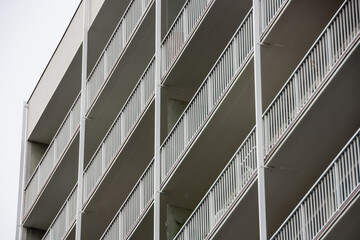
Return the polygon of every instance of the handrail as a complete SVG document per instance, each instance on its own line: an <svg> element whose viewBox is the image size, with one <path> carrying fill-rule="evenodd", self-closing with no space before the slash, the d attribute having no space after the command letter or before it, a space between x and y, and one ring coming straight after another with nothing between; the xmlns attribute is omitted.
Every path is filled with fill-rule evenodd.
<svg viewBox="0 0 360 240"><path fill-rule="evenodd" d="M327 224L335 215L339 213L348 199L354 191L360 191L360 128L359 128L311 188L279 228L274 234L271 239L312 239L320 233Z"/></svg>
<svg viewBox="0 0 360 240"><path fill-rule="evenodd" d="M350 0L344 2L331 20L301 61L289 78L285 83L263 114L264 127L265 137L265 156L268 156L282 136L299 116L299 114L303 111L326 82L355 43L359 38L360 32L359 7L356 1ZM344 28L343 21L347 22Z"/></svg>
<svg viewBox="0 0 360 240"><path fill-rule="evenodd" d="M40 160L34 171L27 182L24 188L25 201L24 202L24 215L38 195L51 174L51 173L56 166L67 147L73 138L73 136L77 131L79 127L80 119L80 99L81 93L79 93L63 121L57 131L47 149Z"/></svg>
<svg viewBox="0 0 360 240"><path fill-rule="evenodd" d="M223 97L223 95L234 80L233 78L245 67L250 57L253 50L252 17L252 10L251 8L233 36L208 74L171 130L161 145L162 181L177 161L177 159L181 154L186 145L192 138Z"/></svg>
<svg viewBox="0 0 360 240"><path fill-rule="evenodd" d="M114 239L112 236L119 236L120 233L122 237L118 237L115 239L127 239L129 235L140 218L147 210L154 197L154 186L153 182L154 178L154 159L152 159L150 163L145 170L116 214L110 223L100 239L102 240L107 238ZM131 213L129 216L129 212L126 212L128 206L131 205L129 210ZM136 201L134 203L130 201ZM135 210L135 213L131 212Z"/></svg>
<svg viewBox="0 0 360 240"><path fill-rule="evenodd" d="M151 101L154 95L155 85L155 56L154 56L143 73L130 95L102 140L94 154L84 170L84 201L86 201L88 196L93 190L101 176L110 165L118 151L126 141L139 118L143 113Z"/></svg>
<svg viewBox="0 0 360 240"><path fill-rule="evenodd" d="M244 190L257 172L256 147L256 140L255 127L254 127L231 158L223 170L219 175L205 195L174 238L179 240L190 239L204 239L210 236L209 235L223 218L223 217L236 199L243 194Z"/></svg>

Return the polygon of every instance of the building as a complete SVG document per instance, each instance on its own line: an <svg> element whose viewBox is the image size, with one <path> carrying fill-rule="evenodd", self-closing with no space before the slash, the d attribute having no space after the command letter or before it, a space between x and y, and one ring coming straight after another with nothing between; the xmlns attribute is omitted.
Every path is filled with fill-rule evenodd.
<svg viewBox="0 0 360 240"><path fill-rule="evenodd" d="M360 239L360 192L360 80L360 0L332 0L324 1L302 0L112 0L84 1L80 5L24 109L23 136L17 239L44 239L48 240L73 239L262 239Z"/></svg>

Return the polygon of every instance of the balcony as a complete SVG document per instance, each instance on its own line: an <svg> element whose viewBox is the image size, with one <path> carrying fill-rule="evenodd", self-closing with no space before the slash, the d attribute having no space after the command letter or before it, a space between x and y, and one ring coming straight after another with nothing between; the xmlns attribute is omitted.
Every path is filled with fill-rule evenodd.
<svg viewBox="0 0 360 240"><path fill-rule="evenodd" d="M276 10L276 14L271 16L271 20L261 36L261 51L262 95L263 104L264 108L268 107L273 99L302 59L303 57L316 40L319 35L342 4L344 0L314 1L309 0L297 1L290 1L292 0L280 1L267 0L261 1L263 10L261 19L266 18L268 13Z"/></svg>
<svg viewBox="0 0 360 240"><path fill-rule="evenodd" d="M120 209L115 216L101 238L101 240L112 239L112 240L119 239L126 240L124 239L129 239L131 235L135 232L138 226L147 213L153 204L154 194L154 160L152 160L150 164L146 169L123 204Z"/></svg>
<svg viewBox="0 0 360 240"><path fill-rule="evenodd" d="M87 239L99 238L105 229L106 225L119 207L119 204L125 200L126 195L137 180L136 176L140 175L142 171L149 164L148 160L153 154L153 144L154 123L153 115L154 108L153 104L155 84L155 56L149 64L124 105L93 156L84 170L83 210L90 213L85 215L83 221L84 237ZM142 146L140 151L133 146ZM99 217L103 219L102 224L99 224ZM124 181L128 184L118 184ZM96 217L91 213L96 212ZM111 189L117 189L116 193Z"/></svg>
<svg viewBox="0 0 360 240"><path fill-rule="evenodd" d="M217 231L233 209L242 202L243 203L247 193L255 181L257 176L256 144L255 135L255 127L246 138L219 176L178 233L174 239L184 240L187 239L212 239ZM251 214L247 214L246 220L243 218L241 219L247 221L240 224L236 224L236 228L246 229L251 220L255 220L256 227L257 215L256 211ZM254 229L251 227L242 232L242 236L247 239L256 238L258 235L258 230L249 233L249 229Z"/></svg>
<svg viewBox="0 0 360 240"><path fill-rule="evenodd" d="M75 186L68 197L58 213L52 223L42 239L43 240L59 240L66 239L67 236L75 226L76 222L76 215L77 193L77 183Z"/></svg>
<svg viewBox="0 0 360 240"><path fill-rule="evenodd" d="M360 190L360 129L356 133L337 156L330 165L305 196L281 226L271 239L322 239L326 232L333 230L330 228L335 228L331 239L343 238L345 233L349 233L349 228L344 232L345 229L337 229L338 233L334 233L336 230L336 225L333 225L336 220L344 221L342 218L345 214L347 208L354 202L359 203L358 194ZM358 226L352 225L352 234L348 235L346 239L356 239L360 234ZM346 220L350 225L354 218L347 218Z"/></svg>
<svg viewBox="0 0 360 240"><path fill-rule="evenodd" d="M162 61L161 66L161 76L163 84L171 89L179 89L191 93L191 97L199 87L199 86L216 60L251 7L251 1L237 1L221 0L223 1L209 0L204 1L196 0L187 0L171 26L162 41L161 46Z"/></svg>
<svg viewBox="0 0 360 240"><path fill-rule="evenodd" d="M76 172L78 152L78 137L80 118L80 94L79 94L47 149L26 185L24 189L24 210L23 222L24 226L42 229L47 229L51 222L51 218L55 215L67 195L76 181ZM67 180L62 179L62 173L67 172L68 176ZM49 216L47 217L36 217L39 216Z"/></svg>

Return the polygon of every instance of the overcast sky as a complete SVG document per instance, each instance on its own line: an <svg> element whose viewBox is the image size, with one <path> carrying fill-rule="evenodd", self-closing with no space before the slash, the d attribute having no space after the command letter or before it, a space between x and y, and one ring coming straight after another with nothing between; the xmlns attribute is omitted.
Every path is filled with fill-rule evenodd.
<svg viewBox="0 0 360 240"><path fill-rule="evenodd" d="M15 239L17 203L21 138L22 115L23 101L27 101L67 27L80 1L79 0L0 0L0 114L0 192L0 239Z"/></svg>

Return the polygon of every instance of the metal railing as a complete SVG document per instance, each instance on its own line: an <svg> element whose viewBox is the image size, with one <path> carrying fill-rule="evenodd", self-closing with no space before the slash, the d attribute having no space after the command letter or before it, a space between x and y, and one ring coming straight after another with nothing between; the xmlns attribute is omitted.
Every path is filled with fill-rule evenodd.
<svg viewBox="0 0 360 240"><path fill-rule="evenodd" d="M153 200L154 194L154 158L148 166L123 204L111 222L101 238L103 240L126 240L135 229L137 224L149 208Z"/></svg>
<svg viewBox="0 0 360 240"><path fill-rule="evenodd" d="M233 205L236 199L240 197L248 186L251 179L253 179L257 172L256 147L256 140L255 127L253 129L230 160L222 172L204 197L180 230L174 239L185 240L189 239L194 240L206 239L221 221L224 217L226 213Z"/></svg>
<svg viewBox="0 0 360 240"><path fill-rule="evenodd" d="M37 197L41 190L53 171L60 159L73 137L79 126L80 122L80 94L79 94L70 109L61 125L47 149L38 164L26 185L24 189L24 213L25 215Z"/></svg>
<svg viewBox="0 0 360 240"><path fill-rule="evenodd" d="M271 239L313 239L321 234L328 222L334 219L334 216L338 215L345 206L350 198L360 190L360 128L338 155L297 206L281 226Z"/></svg>
<svg viewBox="0 0 360 240"><path fill-rule="evenodd" d="M269 24L281 10L282 10L286 3L290 1L291 0L262 0L261 2L260 0L261 16L260 33L262 33L265 31Z"/></svg>
<svg viewBox="0 0 360 240"><path fill-rule="evenodd" d="M142 76L134 88L132 92L122 108L93 156L84 171L84 179L83 198L85 202L100 179L102 175L113 161L119 150L124 144L147 107L153 98L155 87L155 57L153 57Z"/></svg>
<svg viewBox="0 0 360 240"><path fill-rule="evenodd" d="M359 10L359 2L356 0L350 0L344 2L333 18L306 55L272 102L263 114L265 147L265 155L269 154L294 122L301 114L311 101L318 93L331 76L337 67L358 39L360 26Z"/></svg>
<svg viewBox="0 0 360 240"><path fill-rule="evenodd" d="M74 224L76 218L76 214L77 192L77 184L76 184L58 213L52 223L42 239L45 240L62 240L67 232L68 232L70 227Z"/></svg>
<svg viewBox="0 0 360 240"><path fill-rule="evenodd" d="M87 92L86 107L88 110L97 95L115 64L132 38L139 24L144 17L150 7L152 0L132 0L129 4L113 33L100 56L97 62L91 72L88 78L86 86Z"/></svg>
<svg viewBox="0 0 360 240"><path fill-rule="evenodd" d="M163 181L180 158L186 147L191 141L200 129L212 112L220 102L220 101L237 76L246 65L253 51L253 38L252 27L253 25L252 10L250 10L238 29L203 82L169 134L162 144L160 149L161 153L161 180Z"/></svg>
<svg viewBox="0 0 360 240"><path fill-rule="evenodd" d="M184 45L187 41L197 25L198 25L204 14L214 0L187 0L183 6L175 20L165 36L161 44L161 76L163 77L169 69L181 51Z"/></svg>

